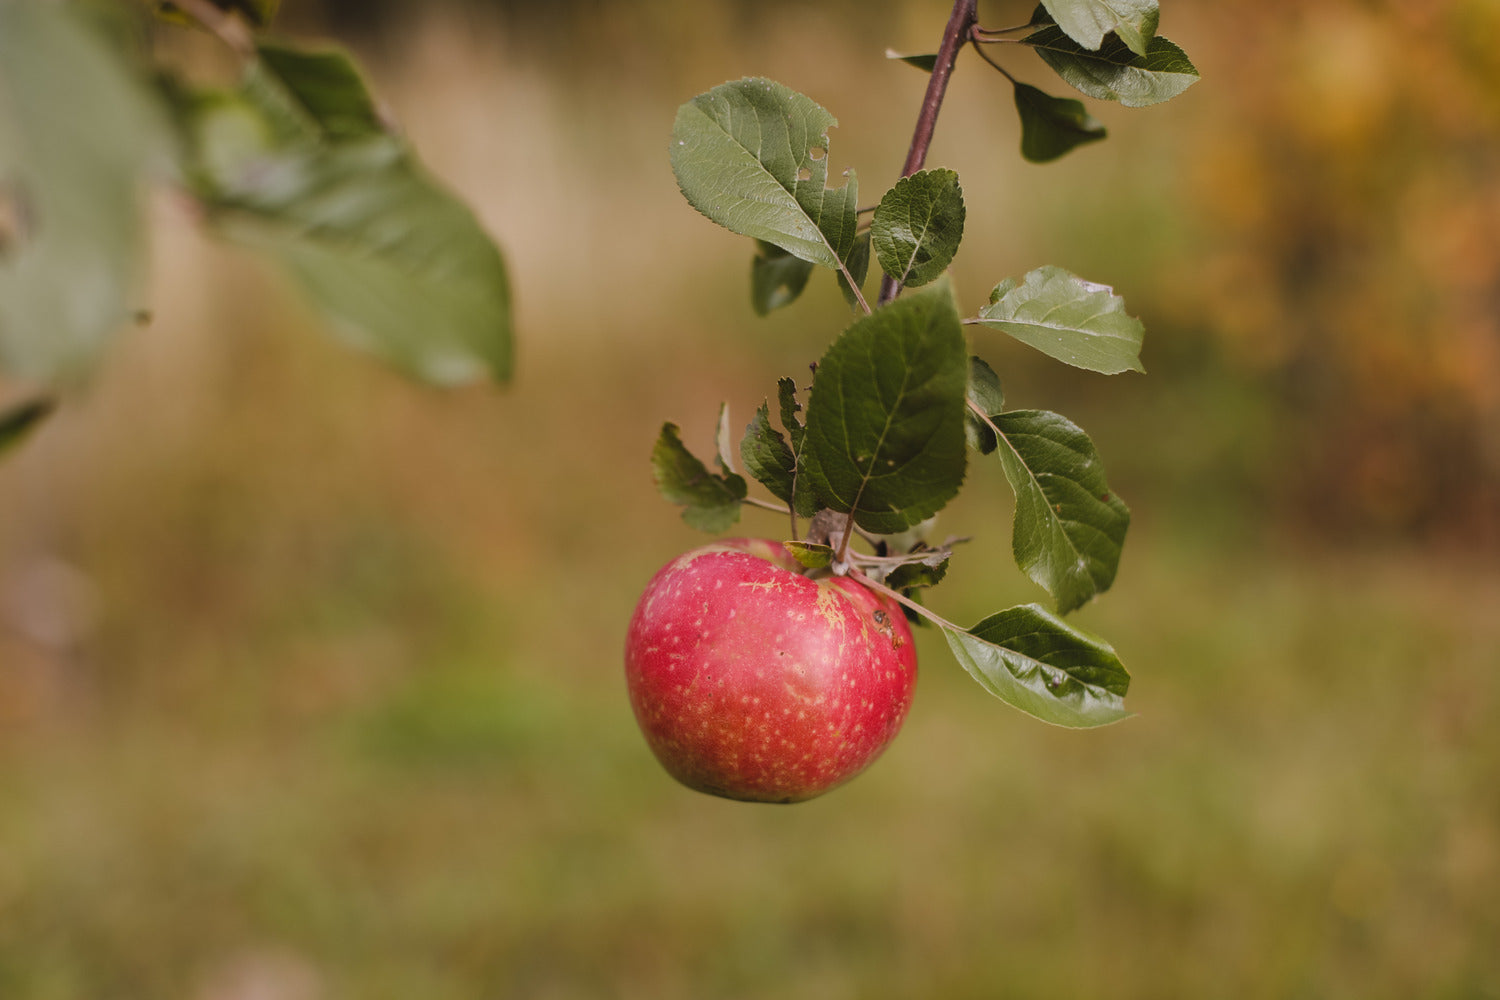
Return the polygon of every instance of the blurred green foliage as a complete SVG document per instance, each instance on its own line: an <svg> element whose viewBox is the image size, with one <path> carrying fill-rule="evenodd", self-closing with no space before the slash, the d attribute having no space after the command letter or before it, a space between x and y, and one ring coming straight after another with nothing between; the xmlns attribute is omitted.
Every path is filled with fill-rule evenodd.
<svg viewBox="0 0 1500 1000"><path fill-rule="evenodd" d="M1088 734L1040 726L990 699L925 632L917 698L905 731L882 760L847 788L797 808L756 808L687 793L663 774L637 734L624 693L620 644L639 588L666 559L700 540L655 493L647 459L660 421L679 418L702 454L721 398L745 421L781 375L804 375L850 314L830 282L769 321L748 308L751 247L704 224L675 191L665 157L672 112L684 97L742 73L766 73L839 110L838 161L880 186L896 174L923 78L879 53L930 46L946 4L868 7L848 44L799 44L778 20L725 5L596 5L587 32L547 44L506 21L436 12L367 47L373 75L424 156L515 253L522 376L506 391L425 392L312 336L297 294L231 251L204 243L174 205L157 206L152 325L129 332L89 395L71 399L0 467L0 997L39 1000L85 996L334 998L1287 996L1377 998L1500 996L1500 735L1500 581L1481 547L1495 532L1489 467L1458 444L1493 436L1493 253L1497 94L1483 3L1170 5L1163 28L1193 54L1205 80L1172 106L1104 119L1112 135L1044 168L1021 161L1008 89L974 60L961 63L931 162L961 171L969 212L957 288L973 307L998 278L1050 262L1113 284L1147 325L1146 378L1076 373L988 333L972 337L1020 405L1064 409L1092 434L1135 518L1118 586L1078 618L1108 636L1132 671L1132 720ZM979 537L956 553L937 610L965 625L1000 605L1042 597L1010 564L1006 483L986 462L940 528ZM1429 544L1411 498L1435 490L1467 552ZM1068 161L1120 152L1119 183L1085 191ZM1420 65L1381 75L1395 34L1420 41ZM842 24L855 5L798 8L815 26ZM746 530L778 535L780 519L748 511Z"/></svg>

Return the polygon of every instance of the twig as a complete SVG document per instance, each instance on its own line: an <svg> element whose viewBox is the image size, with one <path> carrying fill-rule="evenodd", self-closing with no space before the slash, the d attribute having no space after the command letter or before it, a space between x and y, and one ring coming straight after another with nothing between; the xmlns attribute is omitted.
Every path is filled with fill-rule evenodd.
<svg viewBox="0 0 1500 1000"><path fill-rule="evenodd" d="M941 628L960 632L965 631L955 624L945 619L902 594L872 579L856 569L851 568L847 575L869 589L896 601Z"/></svg>
<svg viewBox="0 0 1500 1000"><path fill-rule="evenodd" d="M172 0L172 5L219 39L228 47L242 57L253 58L255 54L255 45L253 35L243 22L232 14L218 7L209 0Z"/></svg>
<svg viewBox="0 0 1500 1000"><path fill-rule="evenodd" d="M955 0L928 84L902 173L902 177L909 176L922 168L931 142L936 122L953 68L962 45L970 38L970 30L977 22L977 0ZM887 274L882 280L879 305L887 304L897 296L901 287Z"/></svg>
<svg viewBox="0 0 1500 1000"><path fill-rule="evenodd" d="M1009 80L1014 85L1018 83L1017 79L983 50L982 45L986 40L971 33L970 41L977 55ZM989 41L1002 41L997 38Z"/></svg>

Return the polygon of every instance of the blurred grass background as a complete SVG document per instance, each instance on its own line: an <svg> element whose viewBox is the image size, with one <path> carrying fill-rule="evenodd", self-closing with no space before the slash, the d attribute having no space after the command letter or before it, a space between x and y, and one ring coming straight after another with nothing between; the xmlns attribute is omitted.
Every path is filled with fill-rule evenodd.
<svg viewBox="0 0 1500 1000"><path fill-rule="evenodd" d="M646 459L657 426L674 419L704 448L721 398L745 418L781 375L803 372L849 317L829 280L769 321L748 310L748 245L701 220L677 195L664 152L676 104L726 78L767 74L811 95L841 117L830 158L857 168L872 202L899 169L925 78L880 53L931 49L947 12L941 0L806 3L286 4L283 27L352 44L432 169L470 199L509 254L519 299L519 378L510 390L424 391L325 340L295 292L249 257L215 246L168 195L157 200L151 324L126 332L99 380L0 469L0 997L321 1000L325 998L1500 997L1500 488L1500 65L1492 0L1165 5L1163 31L1192 53L1205 79L1176 102L1139 112L1091 105L1113 135L1047 168L1021 162L1009 89L971 55L961 61L929 163L960 170L970 211L957 285L971 311L999 278L1052 262L1116 286L1147 325L1146 378L1073 373L981 331L973 342L1006 379L1012 405L1059 408L1091 431L1136 517L1116 589L1080 614L1132 667L1134 720L1094 733L1067 733L1030 721L987 697L926 634L918 697L903 735L870 773L826 798L788 810L722 802L679 789L638 737L622 688L621 637L639 590L661 562L700 541L654 493ZM1009 495L998 469L978 464L943 528L976 535L933 602L960 622L1039 595L1009 561ZM985 23L1024 21L1028 4L984 3ZM1064 94L1023 51L1006 60L1026 78ZM745 531L779 535L777 519L750 511Z"/></svg>

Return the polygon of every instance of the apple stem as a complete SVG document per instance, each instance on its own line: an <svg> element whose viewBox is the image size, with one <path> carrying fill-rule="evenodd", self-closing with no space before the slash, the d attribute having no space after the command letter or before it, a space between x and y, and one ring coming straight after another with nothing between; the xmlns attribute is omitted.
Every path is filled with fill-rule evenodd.
<svg viewBox="0 0 1500 1000"><path fill-rule="evenodd" d="M850 568L847 575L869 589L892 599L941 628L953 631L965 631L959 627L897 591L874 580L857 569Z"/></svg>

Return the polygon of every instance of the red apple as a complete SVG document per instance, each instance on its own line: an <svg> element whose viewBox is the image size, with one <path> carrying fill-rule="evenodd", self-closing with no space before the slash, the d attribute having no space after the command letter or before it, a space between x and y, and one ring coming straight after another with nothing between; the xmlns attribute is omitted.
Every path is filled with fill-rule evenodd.
<svg viewBox="0 0 1500 1000"><path fill-rule="evenodd" d="M781 543L762 539L730 539L689 552L662 568L648 585L629 625L625 671L634 712L651 748L667 771L687 786L706 793L747 801L794 802L812 798L851 778L871 763L895 737L909 708L916 676L916 655L907 622L898 604L843 576L811 579Z"/></svg>

